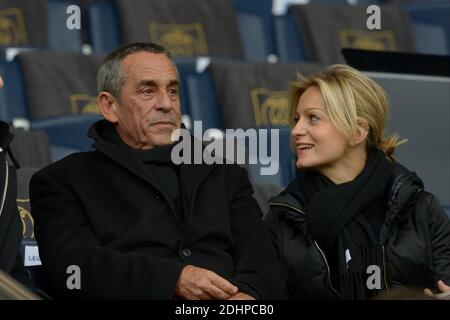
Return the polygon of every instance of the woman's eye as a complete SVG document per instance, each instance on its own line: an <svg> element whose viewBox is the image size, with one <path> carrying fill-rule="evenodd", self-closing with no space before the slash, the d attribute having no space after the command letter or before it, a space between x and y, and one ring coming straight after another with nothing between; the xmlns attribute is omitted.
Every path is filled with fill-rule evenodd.
<svg viewBox="0 0 450 320"><path fill-rule="evenodd" d="M319 117L315 115L310 115L309 118L310 116L310 121L313 122L315 122L319 120Z"/></svg>

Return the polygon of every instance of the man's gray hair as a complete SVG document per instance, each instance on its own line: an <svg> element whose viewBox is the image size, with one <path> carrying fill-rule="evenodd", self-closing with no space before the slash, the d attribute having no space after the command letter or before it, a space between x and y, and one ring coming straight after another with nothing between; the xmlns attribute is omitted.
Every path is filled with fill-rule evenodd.
<svg viewBox="0 0 450 320"><path fill-rule="evenodd" d="M162 46L154 43L132 43L122 46L107 55L100 67L97 76L97 89L99 93L103 91L109 92L110 94L120 102L121 100L121 92L124 81L124 74L121 65L122 60L131 54L139 52L147 52L161 54L165 54L168 58L172 60L170 53Z"/></svg>

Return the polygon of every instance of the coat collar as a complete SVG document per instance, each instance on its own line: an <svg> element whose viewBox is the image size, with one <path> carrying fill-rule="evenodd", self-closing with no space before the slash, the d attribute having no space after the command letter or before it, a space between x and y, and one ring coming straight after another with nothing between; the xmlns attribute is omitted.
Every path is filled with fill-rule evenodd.
<svg viewBox="0 0 450 320"><path fill-rule="evenodd" d="M139 156L137 151L129 148L112 143L104 139L102 132L109 126L113 125L105 120L100 120L93 124L89 131L88 136L95 140L93 147L98 151L132 173L139 178L144 180L153 187L157 189L166 199L170 205L173 211L175 211L171 202L168 197L160 186L156 179L146 167ZM184 184L182 187L189 199L194 200L196 190L212 169L213 165L201 164L181 164L180 173L180 177ZM192 146L194 138L191 136L191 142Z"/></svg>

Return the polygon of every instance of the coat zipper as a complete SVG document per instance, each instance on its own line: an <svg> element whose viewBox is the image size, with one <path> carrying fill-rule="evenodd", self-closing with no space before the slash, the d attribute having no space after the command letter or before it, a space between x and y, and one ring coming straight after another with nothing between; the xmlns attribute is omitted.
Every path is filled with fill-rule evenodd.
<svg viewBox="0 0 450 320"><path fill-rule="evenodd" d="M8 163L5 160L5 186L3 192L2 200L0 210L0 215L2 214L4 206L6 199L7 191L8 187L9 173Z"/></svg>
<svg viewBox="0 0 450 320"><path fill-rule="evenodd" d="M314 244L320 253L326 265L328 277L328 283L331 289L340 297L341 297L341 294L332 286L331 281L331 273L330 268L328 262L324 253L319 246L315 240L314 239ZM272 205L290 208L291 209L302 214L302 215L306 216L305 212L295 207L285 204L279 203L275 203L271 202L270 205Z"/></svg>

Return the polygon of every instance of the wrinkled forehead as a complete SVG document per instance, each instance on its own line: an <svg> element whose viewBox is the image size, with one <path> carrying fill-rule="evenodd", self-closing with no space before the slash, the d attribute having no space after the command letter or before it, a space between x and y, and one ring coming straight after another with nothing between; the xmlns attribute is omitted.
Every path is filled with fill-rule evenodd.
<svg viewBox="0 0 450 320"><path fill-rule="evenodd" d="M157 83L168 83L178 79L178 73L175 64L164 54L158 54L146 52L139 52L127 56L122 62L122 71L125 77L138 81L147 80L151 80Z"/></svg>

